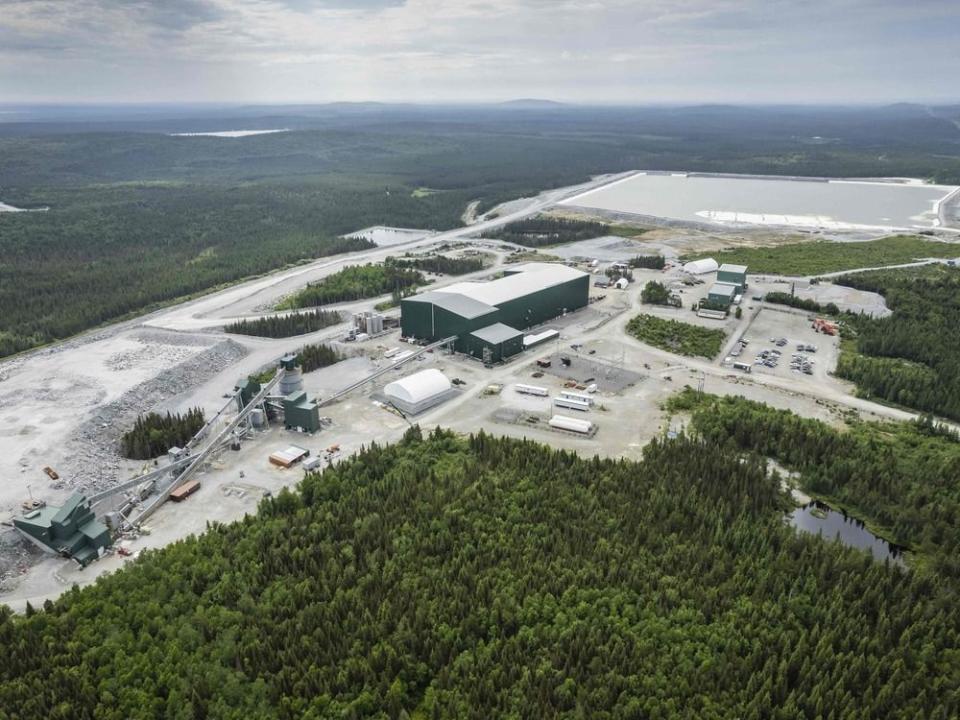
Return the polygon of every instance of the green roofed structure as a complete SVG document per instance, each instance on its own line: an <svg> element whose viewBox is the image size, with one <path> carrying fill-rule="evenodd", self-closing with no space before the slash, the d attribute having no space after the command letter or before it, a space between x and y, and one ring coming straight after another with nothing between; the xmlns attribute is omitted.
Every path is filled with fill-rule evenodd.
<svg viewBox="0 0 960 720"><path fill-rule="evenodd" d="M27 538L47 551L70 557L84 566L98 558L112 542L107 527L97 520L86 497L79 493L74 493L62 507L48 506L32 511L21 517L14 519L14 527Z"/></svg>
<svg viewBox="0 0 960 720"><path fill-rule="evenodd" d="M737 293L742 294L745 290L747 286L747 266L725 263L718 268L716 281L722 283L733 285L737 288Z"/></svg>
<svg viewBox="0 0 960 720"><path fill-rule="evenodd" d="M431 342L456 336L455 350L477 357L483 357L485 348L497 362L523 350L523 330L538 325L588 305L590 275L558 263L529 263L506 269L504 277L487 282L459 282L443 288L401 299L401 327L403 336Z"/></svg>
<svg viewBox="0 0 960 720"><path fill-rule="evenodd" d="M283 401L284 417L284 425L289 429L299 428L306 432L311 433L317 432L320 428L319 409L315 401L309 400L306 392L301 390L284 397Z"/></svg>

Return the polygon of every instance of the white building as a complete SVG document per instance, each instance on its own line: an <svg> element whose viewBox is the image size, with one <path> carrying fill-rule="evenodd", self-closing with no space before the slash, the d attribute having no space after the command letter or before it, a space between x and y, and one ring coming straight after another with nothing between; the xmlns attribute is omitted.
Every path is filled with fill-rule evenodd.
<svg viewBox="0 0 960 720"><path fill-rule="evenodd" d="M451 384L445 375L437 369L430 368L387 384L384 389L384 394L389 402L406 414L415 415L443 402L450 397L453 391Z"/></svg>
<svg viewBox="0 0 960 720"><path fill-rule="evenodd" d="M693 275L699 275L717 272L720 266L714 258L704 258L686 263L683 267L684 272Z"/></svg>

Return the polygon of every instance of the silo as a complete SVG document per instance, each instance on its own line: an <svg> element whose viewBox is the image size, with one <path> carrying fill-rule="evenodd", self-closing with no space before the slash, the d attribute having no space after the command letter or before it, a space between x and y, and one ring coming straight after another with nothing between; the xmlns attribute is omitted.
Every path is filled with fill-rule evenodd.
<svg viewBox="0 0 960 720"><path fill-rule="evenodd" d="M279 393L284 396L288 396L292 394L303 390L303 385L302 372L296 356L291 354L283 357L280 362L281 368L285 371L279 385Z"/></svg>

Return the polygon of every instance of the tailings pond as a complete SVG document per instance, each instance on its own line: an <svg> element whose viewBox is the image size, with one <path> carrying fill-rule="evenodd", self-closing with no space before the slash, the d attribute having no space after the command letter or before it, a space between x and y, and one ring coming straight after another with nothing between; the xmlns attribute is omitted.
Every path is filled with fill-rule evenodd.
<svg viewBox="0 0 960 720"><path fill-rule="evenodd" d="M813 534L819 534L826 540L831 541L837 538L844 545L868 551L880 562L888 559L892 562L903 565L902 556L904 549L872 534L861 521L831 509L825 504L814 502L796 509L789 517L790 524L796 529Z"/></svg>

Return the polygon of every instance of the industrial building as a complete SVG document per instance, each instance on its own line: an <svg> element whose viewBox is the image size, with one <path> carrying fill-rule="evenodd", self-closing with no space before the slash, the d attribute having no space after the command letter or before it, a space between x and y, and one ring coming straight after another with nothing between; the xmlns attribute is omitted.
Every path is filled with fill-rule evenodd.
<svg viewBox="0 0 960 720"><path fill-rule="evenodd" d="M71 557L83 566L98 558L111 543L109 532L106 526L97 520L87 498L79 493L74 493L62 507L48 506L33 510L22 517L13 519L15 528L31 541L48 551Z"/></svg>
<svg viewBox="0 0 960 720"><path fill-rule="evenodd" d="M719 267L717 274L717 282L736 286L738 294L742 294L747 286L747 266L743 265L727 264L725 263Z"/></svg>
<svg viewBox="0 0 960 720"><path fill-rule="evenodd" d="M431 368L390 383L386 385L383 392L389 402L405 414L415 415L443 402L453 394L451 383L445 375L437 369Z"/></svg>
<svg viewBox="0 0 960 720"><path fill-rule="evenodd" d="M309 433L317 432L320 428L320 422L319 409L315 401L309 400L306 391L300 390L283 398L284 424L287 429L297 429Z"/></svg>
<svg viewBox="0 0 960 720"><path fill-rule="evenodd" d="M404 336L427 341L434 341L456 336L455 350L493 363L523 350L523 335L521 331L588 305L590 275L564 265L551 263L529 263L506 270L503 278L487 282L463 282L403 299L401 303L401 328Z"/></svg>
<svg viewBox="0 0 960 720"><path fill-rule="evenodd" d="M717 282L713 284L708 291L707 299L711 305L721 307L727 309L732 305L737 295L739 294L736 286L731 284Z"/></svg>

